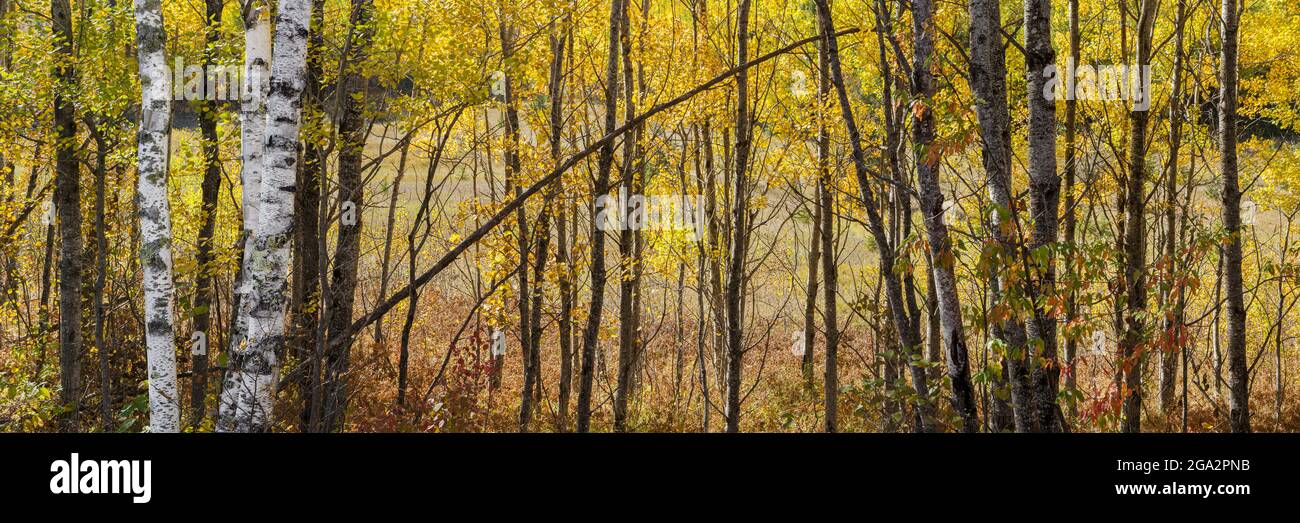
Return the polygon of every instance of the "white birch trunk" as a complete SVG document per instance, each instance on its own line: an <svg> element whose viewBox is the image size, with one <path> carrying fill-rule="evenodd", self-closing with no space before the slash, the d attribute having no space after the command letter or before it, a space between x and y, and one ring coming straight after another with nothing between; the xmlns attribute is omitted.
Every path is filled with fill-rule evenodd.
<svg viewBox="0 0 1300 523"><path fill-rule="evenodd" d="M269 68L271 60L271 38L268 9L264 6L258 6L251 9L245 21L245 50L240 112L241 132L242 237L250 242L259 217L259 199L264 166L266 115L266 100L269 88ZM246 328L245 318L237 313L230 338L230 346L232 350L242 345ZM236 303L243 303L248 294L248 280L241 271L235 290L238 297ZM242 267L248 267L252 250L246 246L243 252Z"/></svg>
<svg viewBox="0 0 1300 523"><path fill-rule="evenodd" d="M244 341L231 355L221 398L218 430L240 432L267 431L278 367L277 354L283 349L285 330L285 310L297 158L297 146L301 113L301 96L305 83L306 52L310 18L310 0L280 0L275 27L265 133L264 168L257 204L257 220L247 247L243 270L247 292L238 313L246 328Z"/></svg>
<svg viewBox="0 0 1300 523"><path fill-rule="evenodd" d="M171 94L170 75L164 55L165 34L160 0L135 0L139 70L142 86L142 99L137 161L141 240L140 254L143 273L143 283L148 375L148 393L151 412L150 427L151 432L178 432L180 421L173 318L174 306L174 290L172 272L170 209L167 194Z"/></svg>

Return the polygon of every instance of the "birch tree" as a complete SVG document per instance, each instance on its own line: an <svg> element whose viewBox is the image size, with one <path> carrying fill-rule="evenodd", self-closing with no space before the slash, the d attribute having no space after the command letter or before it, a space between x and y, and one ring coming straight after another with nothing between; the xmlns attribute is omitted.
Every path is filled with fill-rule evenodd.
<svg viewBox="0 0 1300 523"><path fill-rule="evenodd" d="M254 228L243 271L249 289L239 311L247 328L243 338L231 353L221 398L218 430L230 432L259 432L268 430L279 355L284 343L284 321L297 158L297 147L302 93L305 83L306 47L310 17L310 0L281 0L275 24L269 94L266 104L266 139L263 177L258 198L258 219Z"/></svg>
<svg viewBox="0 0 1300 523"><path fill-rule="evenodd" d="M269 89L269 71L271 56L271 38L268 7L254 0L246 7L244 15L244 37L243 90L240 107L242 212L241 237L241 264L236 279L232 308L235 312L231 327L229 348L231 353L243 343L248 318L237 313L248 294L249 284L243 268L249 267L252 252L248 244L259 220L259 199L264 167L266 116L266 99Z"/></svg>
<svg viewBox="0 0 1300 523"><path fill-rule="evenodd" d="M171 106L171 76L164 54L165 33L163 23L161 0L134 0L137 35L137 53L142 89L142 110L139 129L137 162L141 236L140 259L143 275L144 306L150 409L150 427L152 432L178 432L180 419L179 400L177 396L175 342L173 321L174 305L174 290L172 269L170 208L167 195Z"/></svg>

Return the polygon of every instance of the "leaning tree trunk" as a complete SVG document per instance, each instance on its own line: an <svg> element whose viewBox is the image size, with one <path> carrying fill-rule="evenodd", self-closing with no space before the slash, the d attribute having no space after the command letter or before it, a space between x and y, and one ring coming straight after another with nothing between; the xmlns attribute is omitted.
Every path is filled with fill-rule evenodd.
<svg viewBox="0 0 1300 523"><path fill-rule="evenodd" d="M1034 423L1041 432L1064 431L1063 420L1057 401L1057 391L1059 387L1059 368L1057 360L1056 318L1047 309L1047 301L1055 292L1055 257L1049 251L1057 240L1060 190L1060 179L1056 171L1056 127L1055 100L1048 99L1044 91L1045 79L1043 72L1055 62L1055 51L1052 43L1050 18L1051 10L1050 0L1025 0L1025 38L1027 91L1029 100L1028 163L1030 186L1030 212L1034 227L1029 247L1032 253L1049 252L1041 263L1036 255L1025 261L1031 287L1028 293L1034 302L1032 314L1027 321L1026 332L1029 347L1041 347L1041 351L1028 350L1030 373L1033 390Z"/></svg>
<svg viewBox="0 0 1300 523"><path fill-rule="evenodd" d="M977 432L979 424L969 372L968 358L954 269L956 258L944 217L944 197L939 181L938 158L933 149L936 127L933 107L914 105L912 112L913 147L921 210L928 240L945 348L946 366L953 390L953 408L962 419L964 432ZM929 61L934 51L933 34L934 4L929 0L915 0L912 5L914 40L914 52L912 60L912 94L916 104L927 104L935 92ZM919 358L913 357L912 373L918 392L925 402L925 371L915 363Z"/></svg>
<svg viewBox="0 0 1300 523"><path fill-rule="evenodd" d="M909 355L920 348L920 337L917 327L907 316L908 312L903 297L903 288L899 276L895 270L896 254L886 232L869 176L870 171L866 162L866 154L861 143L861 136L853 114L839 60L838 42L828 0L816 0L820 28L826 42L831 82L835 89L851 150L855 174L861 194L862 203L868 219L868 229L875 242L880 260L879 272L882 276L890 314L903 352ZM924 432L935 432L933 406L930 402L927 380L923 369L914 367L913 375L917 396L917 412L920 419L920 429Z"/></svg>
<svg viewBox="0 0 1300 523"><path fill-rule="evenodd" d="M931 270L934 282L945 350L946 366L953 390L953 408L962 419L964 432L977 432L979 426L972 385L970 380L967 352L954 271L955 257L947 226L944 222L944 198L938 176L937 158L931 149L935 136L935 124L932 107L913 106L913 138L920 205L927 234L932 265ZM933 4L927 0L917 0L913 5L914 53L912 63L912 93L918 104L926 104L935 92L928 62L933 49ZM919 393L924 389L924 369L918 369L914 362L912 374Z"/></svg>
<svg viewBox="0 0 1300 523"><path fill-rule="evenodd" d="M268 431L279 355L284 345L284 320L296 170L301 98L305 82L306 48L310 15L310 0L280 0L275 27L272 70L267 108L265 167L259 199L259 216L243 272L249 285L248 294L237 314L244 317L247 333L231 354L221 398L218 429L222 431L259 432Z"/></svg>
<svg viewBox="0 0 1300 523"><path fill-rule="evenodd" d="M178 432L180 419L179 402L177 395L175 342L173 321L174 301L172 271L170 210L167 193L171 107L171 76L164 54L165 37L161 0L135 0L137 36L137 51L142 87L141 122L138 137L138 167L141 243L140 250L145 300L144 308L150 407L150 431L155 432Z"/></svg>
<svg viewBox="0 0 1300 523"><path fill-rule="evenodd" d="M1249 374L1246 360L1245 321L1246 315L1242 271L1242 250L1240 204L1241 196L1238 179L1236 122L1239 12L1236 0L1223 0L1222 5L1222 50L1220 91L1219 125L1221 156L1223 223L1228 238L1224 250L1224 289L1226 296L1228 330L1227 351L1229 370L1229 420L1232 432L1250 432L1249 387Z"/></svg>

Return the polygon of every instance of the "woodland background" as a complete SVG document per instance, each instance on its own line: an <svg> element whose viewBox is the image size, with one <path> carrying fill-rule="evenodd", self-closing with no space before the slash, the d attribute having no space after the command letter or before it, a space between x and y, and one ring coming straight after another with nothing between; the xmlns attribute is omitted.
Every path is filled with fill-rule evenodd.
<svg viewBox="0 0 1300 523"><path fill-rule="evenodd" d="M970 0L438 0L135 0L0 0L0 428L7 431L1290 431L1300 427L1296 382L1300 254L1291 241L1299 205L1300 6L1288 0ZM706 224L701 239L677 230L600 231L593 226L594 196L613 193L703 196ZM1120 100L1047 100L1041 94L1045 66L1071 63L1151 65L1153 92L1148 112ZM176 99L177 62L242 71L262 101ZM494 331L501 333L506 354L492 354Z"/></svg>

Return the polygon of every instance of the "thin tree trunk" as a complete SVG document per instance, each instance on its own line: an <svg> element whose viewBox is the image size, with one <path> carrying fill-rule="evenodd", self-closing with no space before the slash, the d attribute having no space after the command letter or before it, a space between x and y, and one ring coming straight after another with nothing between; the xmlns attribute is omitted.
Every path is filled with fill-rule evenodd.
<svg viewBox="0 0 1300 523"><path fill-rule="evenodd" d="M1065 210L1063 227L1064 241L1072 247L1077 243L1075 186L1078 163L1078 152L1076 140L1077 120L1077 102L1075 93L1071 92L1066 100L1065 119L1066 132L1064 158L1064 204ZM1069 58L1067 65L1072 68L1080 63L1081 55L1079 28L1079 0L1069 0ZM1073 336L1067 336L1064 341L1064 354L1065 386L1068 391L1077 390L1077 377L1075 373L1075 359L1079 341ZM1072 288L1066 295L1065 310L1067 324L1077 319L1077 292ZM1077 406L1071 394L1069 402L1070 417L1077 417Z"/></svg>
<svg viewBox="0 0 1300 523"><path fill-rule="evenodd" d="M992 283L994 300L998 301L1007 293L1009 284L1006 273L1021 248L1015 243L1016 230L1015 209L1011 189L1011 153L1009 115L1007 99L1005 53L1002 41L1000 9L996 0L972 0L970 4L971 32L971 89L976 100L976 112L980 124L984 167L989 186L990 201L1000 209L991 214L992 226L1001 249L1000 256L1004 264L995 268L998 273ZM1004 359L1007 364L1014 427L1017 432L1027 432L1033 426L1030 414L1030 391L1023 378L1024 374L1026 337L1023 325L1011 317L994 326L995 335L1003 340L1008 352Z"/></svg>
<svg viewBox="0 0 1300 523"><path fill-rule="evenodd" d="M1144 108L1134 107L1129 114L1128 177L1126 189L1125 263L1124 274L1126 305L1124 315L1125 328L1120 344L1125 376L1123 431L1140 433L1142 404L1142 372L1145 355L1139 352L1142 345L1146 302L1146 273L1145 258L1147 241L1145 227L1146 176L1145 151L1148 116ZM1136 65L1140 68L1150 64L1152 30L1156 15L1156 0L1142 0L1138 21L1136 44ZM1143 93L1146 98L1151 93Z"/></svg>
<svg viewBox="0 0 1300 523"><path fill-rule="evenodd" d="M815 183L811 201L813 208L809 242L809 249L805 295L805 304L803 322L803 354L801 358L801 372L806 384L812 384L816 327L815 319L819 294L819 284L818 273L820 268L822 224L822 215L823 211L819 176ZM819 170L821 158L819 153Z"/></svg>
<svg viewBox="0 0 1300 523"><path fill-rule="evenodd" d="M1174 276L1178 278L1184 269L1184 264L1178 259L1179 235L1177 220L1179 168L1178 158L1181 141L1182 116L1182 77L1186 2L1178 0L1176 15L1174 67L1169 105L1169 162L1166 170L1165 249L1165 260ZM1166 307L1172 307L1172 315L1166 318L1164 331L1172 341L1161 353L1160 396L1160 407L1166 417L1172 416L1177 405L1175 397L1179 353L1186 349L1182 346L1183 334L1182 286L1172 293L1167 292L1162 297Z"/></svg>
<svg viewBox="0 0 1300 523"><path fill-rule="evenodd" d="M533 382L530 387L526 387L525 394L541 389L541 365L540 350L542 331L541 315L544 293L542 283L545 279L546 266L549 256L548 250L551 232L550 220L563 187L561 179L557 179L545 195L535 232L537 236L533 270L534 287L532 296L529 341L532 350L528 367L533 371ZM552 58L548 81L549 115L549 146L552 161L556 167L562 159L561 154L563 126L564 66L566 35L552 22L550 31ZM533 409L524 409L521 404L520 419L520 431L528 431ZM558 229L559 244L561 248L566 248L564 223L560 221ZM561 360L567 362L567 347L562 349ZM562 383L563 394L567 400L568 390L567 383ZM570 19L566 13L563 23L566 29ZM559 203L559 214L563 214L563 203ZM570 333L564 332L561 336L568 337Z"/></svg>
<svg viewBox="0 0 1300 523"><path fill-rule="evenodd" d="M325 263L320 256L323 251L321 197L325 176L327 153L318 136L325 133L328 119L324 108L325 84L323 67L326 45L321 32L324 22L324 0L312 0L310 26L312 30L308 42L305 90L303 94L304 126L313 131L304 134L313 138L302 141L302 163L297 168L297 190L294 195L293 272L292 293L290 299L291 323L290 353L296 361L307 363L308 371L302 373L298 380L298 429L303 432L319 431L319 414L313 406L319 404L321 363L315 352L321 327L322 301L322 267Z"/></svg>
<svg viewBox="0 0 1300 523"><path fill-rule="evenodd" d="M837 313L838 287L838 268L835 253L835 189L830 167L831 155L829 116L824 109L832 94L828 40L824 38L819 42L818 65L818 92L819 98L818 125L818 190L820 219L818 239L821 243L821 259L823 278L823 318L825 337L823 386L824 390L825 432L834 432L838 430L838 361L839 327Z"/></svg>
<svg viewBox="0 0 1300 523"><path fill-rule="evenodd" d="M218 201L221 178L220 146L217 125L218 107L214 102L198 103L197 110L201 133L204 174L201 186L201 199L200 222L196 247L196 262L195 295L193 301L193 326L196 346L191 349L191 424L197 427L205 416L208 357L207 350L208 339L213 333L211 327L213 292L214 251L213 238L216 225ZM204 44L204 67L212 67L215 63L214 54L220 38L221 15L224 5L223 0L205 0Z"/></svg>
<svg viewBox="0 0 1300 523"><path fill-rule="evenodd" d="M639 229L644 223L633 223L629 221L622 224L619 234L620 265L619 270L619 361L614 404L614 430L621 433L627 429L627 408L633 391L639 353L639 259L638 252ZM638 126L624 144L620 188L620 205L642 195L638 176L639 146L643 127ZM636 104L634 98L636 87L632 80L634 72L631 58L630 11L625 7L620 24L620 43L623 67L623 87L625 119L631 121L636 116ZM636 207L629 204L622 212L630 218ZM642 0L644 5L649 0Z"/></svg>
<svg viewBox="0 0 1300 523"><path fill-rule="evenodd" d="M592 258L591 265L592 296L586 325L584 330L577 412L577 432L588 432L590 428L592 386L601 315L603 311L604 289L607 279L605 260L605 226L596 218L604 216L595 211L593 206L591 237ZM617 129L617 93L616 89L619 67L619 28L626 0L612 0L608 28L608 47L605 79L604 130L607 135ZM609 191L610 173L613 161L613 141L607 141L600 146L596 178L593 187L593 197L604 195Z"/></svg>
<svg viewBox="0 0 1300 523"><path fill-rule="evenodd" d="M1275 421L1281 429L1282 426L1282 415L1284 395L1284 380L1282 352L1285 333L1286 295L1284 288L1286 278L1279 276L1277 284L1278 303L1276 311L1277 324L1274 347L1274 376L1275 396L1274 407ZM1284 226L1286 230L1283 240L1278 267L1282 268L1286 267L1288 249L1291 244L1292 230L1292 215L1287 215Z"/></svg>
<svg viewBox="0 0 1300 523"><path fill-rule="evenodd" d="M372 0L352 0L348 39L343 52L337 101L339 134L338 178L341 215L339 220L327 306L328 330L331 347L326 356L325 381L329 386L325 392L327 409L323 430L332 431L340 426L349 395L348 372L350 365L351 335L346 333L352 323L365 207L363 180L361 169L367 133L364 116L366 81L360 71L373 39Z"/></svg>
<svg viewBox="0 0 1300 523"><path fill-rule="evenodd" d="M110 151L101 130L95 122L88 126L96 143L95 178L95 199L94 206L95 220L96 268L93 292L94 322L94 343L98 353L100 377L100 413L103 432L107 432L113 429L111 366L112 348L105 343L105 327L107 312L107 306L104 295L107 275L108 247L105 214L106 179L107 175L106 160ZM5 11L0 8L0 17Z"/></svg>
<svg viewBox="0 0 1300 523"><path fill-rule="evenodd" d="M1241 196L1238 179L1236 110L1237 106L1238 29L1239 17L1237 0L1223 0L1221 4L1222 38L1222 58L1221 62L1219 124L1221 155L1222 201L1223 225L1228 236L1224 248L1224 290L1226 297L1228 323L1227 352L1229 371L1229 420L1232 432L1251 432L1249 400L1249 373L1246 360L1245 321L1246 317L1242 272L1242 250L1240 204Z"/></svg>
<svg viewBox="0 0 1300 523"><path fill-rule="evenodd" d="M817 0L820 27L827 44L831 82L835 89L851 148L854 170L862 196L863 206L868 218L868 229L875 241L880 259L879 271L884 281L885 292L891 315L903 353L912 354L920 348L919 334L916 324L907 317L907 310L903 297L903 288L895 269L896 253L887 236L868 174L868 169L859 131L852 111L839 61L838 40L832 19L828 0ZM932 406L929 400L929 392L923 369L914 365L913 376L917 394L917 411L920 421L920 429L924 432L935 432Z"/></svg>
<svg viewBox="0 0 1300 523"><path fill-rule="evenodd" d="M398 169L391 183L385 230L384 244L380 267L381 272L378 296L386 296L392 272L390 268L392 249L393 234L395 226L398 197L406 168L412 136L408 135L402 146L399 154ZM384 322L382 318L375 322L375 327L373 333L373 342L377 347L383 342L384 336L383 330Z"/></svg>
<svg viewBox="0 0 1300 523"><path fill-rule="evenodd" d="M573 290L572 285L573 269L569 239L569 204L564 200L562 179L557 179L555 190L560 201L557 205L556 221L557 237L557 262L561 266L558 277L560 308L558 322L561 365L558 389L558 429L562 432L568 430L569 406L571 392L573 363L572 317L573 307ZM566 62L566 43L572 35L571 15L566 13L563 32L552 32L551 46L553 58L548 85L551 99L550 114L551 135L550 140L553 167L558 167L562 160L564 77L563 67Z"/></svg>
<svg viewBox="0 0 1300 523"><path fill-rule="evenodd" d="M749 114L748 71L744 70L737 75L735 169L733 182L732 203L733 212L731 241L725 294L727 347L727 370L725 414L727 433L739 432L742 370L743 366L743 303L745 295L749 233L748 215L747 172L750 155L751 122ZM740 0L737 15L737 64L748 62L750 0Z"/></svg>
<svg viewBox="0 0 1300 523"><path fill-rule="evenodd" d="M929 242L929 251L934 264L931 268L937 292L938 306L943 332L947 369L953 388L953 408L963 419L963 431L978 432L978 419L969 374L969 365L955 277L955 255L944 218L944 199L938 176L938 157L931 148L935 138L935 122L932 108L914 105L912 112L913 150L915 157L920 203ZM912 62L912 93L915 104L928 104L935 91L928 61L934 49L933 38L933 4L928 0L915 0L912 5L914 40L914 52ZM914 356L912 370L914 384L923 401L929 403L924 369L919 367Z"/></svg>

